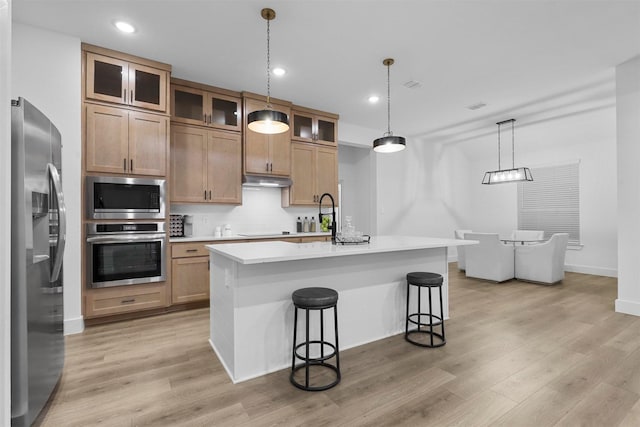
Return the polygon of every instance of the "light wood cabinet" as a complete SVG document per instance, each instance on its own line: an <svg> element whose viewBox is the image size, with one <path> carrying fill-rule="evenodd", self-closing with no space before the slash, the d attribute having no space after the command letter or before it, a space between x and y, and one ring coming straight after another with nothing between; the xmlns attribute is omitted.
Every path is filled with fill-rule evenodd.
<svg viewBox="0 0 640 427"><path fill-rule="evenodd" d="M241 131L241 99L239 95L227 90L215 88L196 83L183 81L178 79L172 79L171 92L171 101L172 121L175 122L217 128L225 130Z"/></svg>
<svg viewBox="0 0 640 427"><path fill-rule="evenodd" d="M89 172L158 176L165 176L167 164L167 132L169 119L165 116L94 104L86 104L86 117L85 134L86 148L85 153L86 157L85 170Z"/></svg>
<svg viewBox="0 0 640 427"><path fill-rule="evenodd" d="M264 109L266 100L250 98L245 96L243 99L244 121L244 173L254 175L263 175L290 176L291 170L291 141L289 132L269 135L257 133L251 130L246 126L247 120L247 115L252 112ZM272 101L273 108L290 116L291 111L290 106L277 103Z"/></svg>
<svg viewBox="0 0 640 427"><path fill-rule="evenodd" d="M197 256L192 257L172 259L172 304L178 304L209 299L209 269L209 256Z"/></svg>
<svg viewBox="0 0 640 427"><path fill-rule="evenodd" d="M292 142L292 177L293 185L288 189L283 189L283 205L317 205L322 194L327 193L331 194L337 205L338 199L338 171L337 148L305 143ZM330 199L325 198L322 205L330 205Z"/></svg>
<svg viewBox="0 0 640 427"><path fill-rule="evenodd" d="M114 56L109 56L92 52L86 52L86 80L85 95L87 99L131 106L162 112L167 112L167 98L169 83L169 71L142 64L129 61L120 57L114 51Z"/></svg>
<svg viewBox="0 0 640 427"><path fill-rule="evenodd" d="M85 294L85 318L91 318L119 314L163 307L168 306L167 293L167 283L163 283L128 286L88 290Z"/></svg>
<svg viewBox="0 0 640 427"><path fill-rule="evenodd" d="M294 141L307 142L333 146L337 146L337 131L338 115L333 114L310 109L298 106L293 106L291 113L291 139Z"/></svg>
<svg viewBox="0 0 640 427"><path fill-rule="evenodd" d="M195 126L173 125L171 131L171 202L196 203L211 203L240 204L242 200L242 181L241 168L242 162L241 137L240 133L216 130L209 130Z"/></svg>

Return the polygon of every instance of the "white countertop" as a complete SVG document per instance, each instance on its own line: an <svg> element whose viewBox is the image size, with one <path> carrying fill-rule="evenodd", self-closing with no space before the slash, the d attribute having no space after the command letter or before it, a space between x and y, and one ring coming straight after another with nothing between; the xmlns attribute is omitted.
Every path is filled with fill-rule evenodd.
<svg viewBox="0 0 640 427"><path fill-rule="evenodd" d="M264 242L234 243L211 245L206 246L209 251L222 255L242 264L254 264L341 256L356 255L446 247L477 244L477 241L469 240L435 238L427 237L400 236L372 236L369 244L345 245L334 245L330 242L297 243L277 241Z"/></svg>
<svg viewBox="0 0 640 427"><path fill-rule="evenodd" d="M215 237L211 235L184 237L170 237L170 243L185 243L189 242L212 241L216 242L221 241L248 240L272 238L290 238L303 237L326 236L330 236L331 232L318 232L298 233L282 234L282 232L276 233L278 232L271 233L268 232L264 233L256 233L238 234L230 236L219 237Z"/></svg>

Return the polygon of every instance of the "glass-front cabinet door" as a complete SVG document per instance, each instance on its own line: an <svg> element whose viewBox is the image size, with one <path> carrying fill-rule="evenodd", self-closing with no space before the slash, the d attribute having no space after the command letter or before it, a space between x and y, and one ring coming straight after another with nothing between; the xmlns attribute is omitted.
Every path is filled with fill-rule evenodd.
<svg viewBox="0 0 640 427"><path fill-rule="evenodd" d="M166 111L166 92L168 73L165 71L142 65L130 63L129 66L129 104L135 106L143 108L161 111Z"/></svg>
<svg viewBox="0 0 640 427"><path fill-rule="evenodd" d="M212 93L208 93L209 125L219 128L230 130L240 130L240 98L237 98L220 94Z"/></svg>
<svg viewBox="0 0 640 427"><path fill-rule="evenodd" d="M313 118L308 115L303 115L299 113L293 113L293 139L304 142L313 142L314 138L313 125Z"/></svg>
<svg viewBox="0 0 640 427"><path fill-rule="evenodd" d="M205 112L205 103L206 95L204 91L198 89L181 86L172 85L171 89L172 117L172 121L180 122L188 124L205 125L207 120L207 116Z"/></svg>
<svg viewBox="0 0 640 427"><path fill-rule="evenodd" d="M317 118L316 137L316 142L331 145L336 145L337 141L336 122L335 120L330 118L319 117Z"/></svg>
<svg viewBox="0 0 640 427"><path fill-rule="evenodd" d="M86 97L96 100L126 104L126 92L128 88L128 62L113 58L91 53L87 53L86 84Z"/></svg>
<svg viewBox="0 0 640 427"><path fill-rule="evenodd" d="M139 107L159 111L166 111L166 96L168 76L167 71L89 52L87 52L86 73L86 98L91 99Z"/></svg>

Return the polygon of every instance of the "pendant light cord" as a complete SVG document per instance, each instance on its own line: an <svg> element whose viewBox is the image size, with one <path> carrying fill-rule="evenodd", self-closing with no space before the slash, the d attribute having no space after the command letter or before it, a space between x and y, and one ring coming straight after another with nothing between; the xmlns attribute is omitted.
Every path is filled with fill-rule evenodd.
<svg viewBox="0 0 640 427"><path fill-rule="evenodd" d="M501 166L500 157L501 151L500 144L501 146L500 133L501 123L498 123L498 170L501 170Z"/></svg>
<svg viewBox="0 0 640 427"><path fill-rule="evenodd" d="M387 87L388 85L387 97L388 127L387 131L386 136L391 136L392 134L391 130L390 129L390 116L391 118L390 109L390 104L391 106L390 99L390 65L391 64L387 65Z"/></svg>
<svg viewBox="0 0 640 427"><path fill-rule="evenodd" d="M515 160L514 141L514 121L511 122L512 138L512 169L515 169Z"/></svg>
<svg viewBox="0 0 640 427"><path fill-rule="evenodd" d="M270 101L270 19L267 19L267 108L270 109L272 108Z"/></svg>

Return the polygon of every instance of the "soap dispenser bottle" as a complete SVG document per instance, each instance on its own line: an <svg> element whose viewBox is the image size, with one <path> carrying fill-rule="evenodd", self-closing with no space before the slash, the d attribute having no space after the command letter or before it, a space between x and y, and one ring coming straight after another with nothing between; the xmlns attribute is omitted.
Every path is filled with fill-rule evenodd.
<svg viewBox="0 0 640 427"><path fill-rule="evenodd" d="M303 232L309 232L309 222L308 217L305 217L303 223Z"/></svg>
<svg viewBox="0 0 640 427"><path fill-rule="evenodd" d="M314 217L312 216L310 224L309 231L313 233L314 232L316 232L316 222Z"/></svg>
<svg viewBox="0 0 640 427"><path fill-rule="evenodd" d="M303 224L301 219L299 216L297 219L296 226L296 230L298 233L302 232L303 228Z"/></svg>

